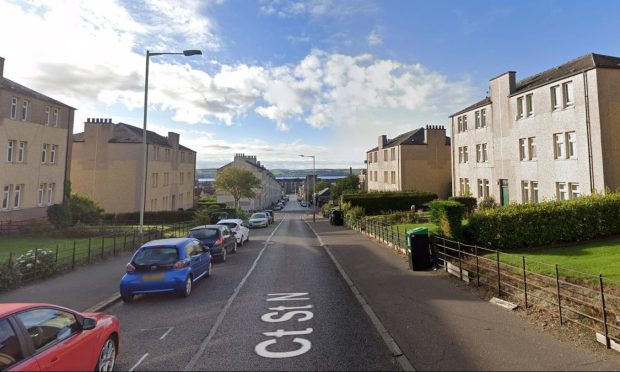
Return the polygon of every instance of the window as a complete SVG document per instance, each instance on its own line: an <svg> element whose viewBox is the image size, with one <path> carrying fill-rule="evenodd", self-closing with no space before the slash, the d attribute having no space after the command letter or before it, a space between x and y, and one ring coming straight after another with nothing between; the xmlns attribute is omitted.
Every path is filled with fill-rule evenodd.
<svg viewBox="0 0 620 372"><path fill-rule="evenodd" d="M387 161L388 159L388 151L389 150L385 149L383 151L383 161Z"/></svg>
<svg viewBox="0 0 620 372"><path fill-rule="evenodd" d="M168 196L164 196L163 199L163 203L162 208L165 210L169 209L168 208Z"/></svg>
<svg viewBox="0 0 620 372"><path fill-rule="evenodd" d="M49 183L47 189L47 197L48 205L52 205L54 202L53 197L54 195L55 183Z"/></svg>
<svg viewBox="0 0 620 372"><path fill-rule="evenodd" d="M53 125L54 127L58 127L58 117L59 117L58 113L58 109L56 108L54 108L53 113Z"/></svg>
<svg viewBox="0 0 620 372"><path fill-rule="evenodd" d="M538 203L539 201L539 195L538 182L536 181L531 181L531 185L530 183L531 189L531 197L530 199L532 203Z"/></svg>
<svg viewBox="0 0 620 372"><path fill-rule="evenodd" d="M151 199L151 211L156 211L157 209L157 199L155 198L156 199Z"/></svg>
<svg viewBox="0 0 620 372"><path fill-rule="evenodd" d="M182 172L180 172L180 184L184 184L184 173Z"/></svg>
<svg viewBox="0 0 620 372"><path fill-rule="evenodd" d="M470 179L466 178L464 180L465 191L465 195L469 195L470 193L470 185L469 180Z"/></svg>
<svg viewBox="0 0 620 372"><path fill-rule="evenodd" d="M458 116L460 117L457 117L457 129L459 133L463 131L462 120L462 116Z"/></svg>
<svg viewBox="0 0 620 372"><path fill-rule="evenodd" d="M5 210L8 209L9 203L10 190L10 186L8 185L3 186L2 199L1 209Z"/></svg>
<svg viewBox="0 0 620 372"><path fill-rule="evenodd" d="M519 138L519 157L520 161L523 161L527 159L527 153L526 140L525 138L521 138L520 140Z"/></svg>
<svg viewBox="0 0 620 372"><path fill-rule="evenodd" d="M389 151L391 151L391 159L392 161L395 160L396 156L395 158L395 148L393 148Z"/></svg>
<svg viewBox="0 0 620 372"><path fill-rule="evenodd" d="M44 202L44 196L46 184L45 183L41 183L39 186L37 196L37 205L39 206L43 206Z"/></svg>
<svg viewBox="0 0 620 372"><path fill-rule="evenodd" d="M153 160L156 161L158 160L159 156L159 147L155 146L153 148Z"/></svg>
<svg viewBox="0 0 620 372"><path fill-rule="evenodd" d="M526 102L526 116L528 117L533 115L533 94L531 93L525 96Z"/></svg>
<svg viewBox="0 0 620 372"><path fill-rule="evenodd" d="M556 110L561 108L561 102L562 102L560 94L560 89L559 84L555 86L551 87L551 94L552 110Z"/></svg>
<svg viewBox="0 0 620 372"><path fill-rule="evenodd" d="M477 163L482 162L482 147L479 143L477 146L476 144L476 161Z"/></svg>
<svg viewBox="0 0 620 372"><path fill-rule="evenodd" d="M481 127L481 114L479 110L477 111L475 111L475 128L477 129Z"/></svg>
<svg viewBox="0 0 620 372"><path fill-rule="evenodd" d="M60 310L47 308L41 308L23 312L16 315L26 329L31 338L36 351L40 350L50 345L63 340L80 331L79 326L75 317L73 314Z"/></svg>
<svg viewBox="0 0 620 372"><path fill-rule="evenodd" d="M536 160L537 156L536 151L536 146L535 137L531 137L529 138L528 139L528 159L531 160Z"/></svg>
<svg viewBox="0 0 620 372"><path fill-rule="evenodd" d="M569 196L568 193L567 184L564 182L556 182L556 190L557 200L568 200Z"/></svg>
<svg viewBox="0 0 620 372"><path fill-rule="evenodd" d="M570 183L570 197L571 199L579 197L581 195L579 185L578 183Z"/></svg>
<svg viewBox="0 0 620 372"><path fill-rule="evenodd" d="M466 163L468 162L468 146L464 146L463 149L463 162Z"/></svg>
<svg viewBox="0 0 620 372"><path fill-rule="evenodd" d="M384 183L388 183L389 182L388 175L388 171L384 171Z"/></svg>
<svg viewBox="0 0 620 372"><path fill-rule="evenodd" d="M17 113L17 99L16 97L12 97L11 101L11 105L10 118L12 119L16 119Z"/></svg>
<svg viewBox="0 0 620 372"><path fill-rule="evenodd" d="M25 158L26 148L26 142L22 141L20 141L18 146L17 161L17 162L21 163L24 162Z"/></svg>
<svg viewBox="0 0 620 372"><path fill-rule="evenodd" d="M56 160L56 152L57 146L53 144L51 145L50 146L50 162L51 164L55 164Z"/></svg>
<svg viewBox="0 0 620 372"><path fill-rule="evenodd" d="M181 206L183 206L183 194L179 194L178 197L180 207Z"/></svg>
<svg viewBox="0 0 620 372"><path fill-rule="evenodd" d="M458 150L458 155L459 163L463 163L463 147L459 147Z"/></svg>
<svg viewBox="0 0 620 372"><path fill-rule="evenodd" d="M530 195L530 185L529 181L523 181L521 182L522 188L522 202L525 203L529 203Z"/></svg>
<svg viewBox="0 0 620 372"><path fill-rule="evenodd" d="M377 160L377 151L376 151L374 152L373 153L373 162L375 162L376 164Z"/></svg>
<svg viewBox="0 0 620 372"><path fill-rule="evenodd" d="M391 184L396 184L396 173L395 171L391 171Z"/></svg>
<svg viewBox="0 0 620 372"><path fill-rule="evenodd" d="M370 152L368 155L368 163L372 163L372 155Z"/></svg>
<svg viewBox="0 0 620 372"><path fill-rule="evenodd" d="M46 106L45 109L44 124L45 126L49 126L50 120L50 106Z"/></svg>
<svg viewBox="0 0 620 372"><path fill-rule="evenodd" d="M483 198L484 196L483 181L482 179L478 179L477 181L478 193L478 198Z"/></svg>
<svg viewBox="0 0 620 372"><path fill-rule="evenodd" d="M28 111L29 101L25 100L24 100L22 105L21 118L23 121L27 120Z"/></svg>
<svg viewBox="0 0 620 372"><path fill-rule="evenodd" d="M169 182L169 173L167 172L165 172L163 178L163 187L168 186Z"/></svg>
<svg viewBox="0 0 620 372"><path fill-rule="evenodd" d="M488 159L487 144L485 143L481 145L482 149L482 161L486 163L487 161L488 163Z"/></svg>
<svg viewBox="0 0 620 372"><path fill-rule="evenodd" d="M0 319L0 357L0 370L8 370L9 367L15 364L23 359L23 354L19 340L16 335L16 334L7 319Z"/></svg>
<svg viewBox="0 0 620 372"><path fill-rule="evenodd" d="M487 143L483 144L476 145L476 162L480 163L483 162L487 162L488 160L487 147Z"/></svg>
<svg viewBox="0 0 620 372"><path fill-rule="evenodd" d="M565 158L565 154L564 149L565 151L564 134L562 133L556 133L554 135L555 151L554 149L555 159L560 159Z"/></svg>
<svg viewBox="0 0 620 372"><path fill-rule="evenodd" d="M517 100L517 114L516 119L520 119L524 117L523 97L518 97Z"/></svg>
<svg viewBox="0 0 620 372"><path fill-rule="evenodd" d="M11 140L8 141L7 152L7 162L13 162L14 156L14 145L15 141Z"/></svg>
<svg viewBox="0 0 620 372"><path fill-rule="evenodd" d="M574 82L570 81L562 84L562 88L564 101L563 102L565 107L574 105L573 83Z"/></svg>
<svg viewBox="0 0 620 372"><path fill-rule="evenodd" d="M16 185L14 190L13 201L13 208L17 209L20 208L21 202L21 194L23 187L23 185Z"/></svg>
<svg viewBox="0 0 620 372"><path fill-rule="evenodd" d="M152 187L155 188L158 186L158 173L152 173Z"/></svg>
<svg viewBox="0 0 620 372"><path fill-rule="evenodd" d="M489 180L488 179L484 179L483 182L484 192L484 196L487 197L491 194L490 193Z"/></svg>
<svg viewBox="0 0 620 372"><path fill-rule="evenodd" d="M575 132L568 132L566 133L567 141L567 154L568 158L572 159L576 159L577 158L576 149L576 136Z"/></svg>
<svg viewBox="0 0 620 372"><path fill-rule="evenodd" d="M480 127L482 128L486 127L486 109L482 109L480 110L481 114L481 123Z"/></svg>
<svg viewBox="0 0 620 372"><path fill-rule="evenodd" d="M169 149L165 149L165 159L166 161L170 161L171 150Z"/></svg>
<svg viewBox="0 0 620 372"><path fill-rule="evenodd" d="M467 131L467 115L464 115L462 116L463 120L463 131Z"/></svg>
<svg viewBox="0 0 620 372"><path fill-rule="evenodd" d="M41 163L46 163L47 157L47 144L43 144L42 146L41 157Z"/></svg>
<svg viewBox="0 0 620 372"><path fill-rule="evenodd" d="M461 197L464 193L464 180L465 179L461 178L459 180L459 195L461 195Z"/></svg>

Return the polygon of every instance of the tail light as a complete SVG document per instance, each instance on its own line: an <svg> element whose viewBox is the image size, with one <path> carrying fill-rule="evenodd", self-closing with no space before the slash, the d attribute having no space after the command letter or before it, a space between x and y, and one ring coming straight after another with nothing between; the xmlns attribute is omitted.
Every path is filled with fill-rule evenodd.
<svg viewBox="0 0 620 372"><path fill-rule="evenodd" d="M213 244L216 245L220 245L224 243L224 239L225 238L221 237Z"/></svg>
<svg viewBox="0 0 620 372"><path fill-rule="evenodd" d="M130 273L135 272L136 268L130 263L128 263L126 267L126 272Z"/></svg>
<svg viewBox="0 0 620 372"><path fill-rule="evenodd" d="M177 261L174 265L175 270L176 269L180 269L186 267L188 263L188 261L184 260L179 260L181 261Z"/></svg>

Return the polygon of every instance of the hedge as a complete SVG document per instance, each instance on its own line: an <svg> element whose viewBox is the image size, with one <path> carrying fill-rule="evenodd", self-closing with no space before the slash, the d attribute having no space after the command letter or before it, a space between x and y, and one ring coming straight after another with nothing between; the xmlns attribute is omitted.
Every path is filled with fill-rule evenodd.
<svg viewBox="0 0 620 372"><path fill-rule="evenodd" d="M477 199L473 197L462 196L459 196L455 197L451 197L448 199L454 201L458 202L463 205L464 209L465 216L468 216L473 212L477 205Z"/></svg>
<svg viewBox="0 0 620 372"><path fill-rule="evenodd" d="M193 210L184 210L182 211L166 211L144 212L144 224L167 222L166 223L182 222L192 220L193 216ZM140 212L133 212L131 213L109 214L103 214L102 217L104 221L112 222L116 221L126 223L139 223Z"/></svg>
<svg viewBox="0 0 620 372"><path fill-rule="evenodd" d="M501 249L543 246L556 243L583 241L611 235L620 234L620 193L610 193L606 195L597 194L589 196L584 196L568 201L548 201L535 204L513 204L499 208L484 210L472 214L469 219L468 234L475 243Z"/></svg>
<svg viewBox="0 0 620 372"><path fill-rule="evenodd" d="M431 220L439 226L439 233L458 240L462 238L462 229L461 225L464 212L464 206L459 202L451 200L437 200L429 203L431 211Z"/></svg>
<svg viewBox="0 0 620 372"><path fill-rule="evenodd" d="M341 202L349 202L353 208L357 206L364 208L367 215L372 215L379 214L383 211L409 211L412 205L420 206L438 198L437 195L429 192L423 192L411 191L409 192L377 192L354 194L344 194L341 198Z"/></svg>

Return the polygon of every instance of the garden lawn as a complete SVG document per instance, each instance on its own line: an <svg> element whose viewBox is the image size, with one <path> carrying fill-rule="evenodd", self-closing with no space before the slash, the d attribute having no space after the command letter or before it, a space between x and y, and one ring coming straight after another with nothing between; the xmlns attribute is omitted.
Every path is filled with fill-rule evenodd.
<svg viewBox="0 0 620 372"><path fill-rule="evenodd" d="M522 268L522 256L526 257L526 266L528 270L545 274L555 276L555 264L559 265L559 273L561 277L588 280L598 282L598 275L602 274L607 283L620 287L620 237L615 237L607 240L563 247L530 249L521 251L500 254L500 261Z"/></svg>
<svg viewBox="0 0 620 372"><path fill-rule="evenodd" d="M406 233L407 230L420 227L424 227L428 228L429 234L429 235L433 235L438 233L438 227L436 224L432 223L427 223L409 224L405 224L393 225L392 228L396 231L398 228L398 231L402 234Z"/></svg>

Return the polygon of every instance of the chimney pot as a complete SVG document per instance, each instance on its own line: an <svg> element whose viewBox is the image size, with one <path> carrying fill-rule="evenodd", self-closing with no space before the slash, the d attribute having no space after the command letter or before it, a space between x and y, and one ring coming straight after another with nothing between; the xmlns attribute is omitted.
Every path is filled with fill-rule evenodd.
<svg viewBox="0 0 620 372"><path fill-rule="evenodd" d="M0 57L0 78L4 77L3 76L4 65L5 59L2 57Z"/></svg>

